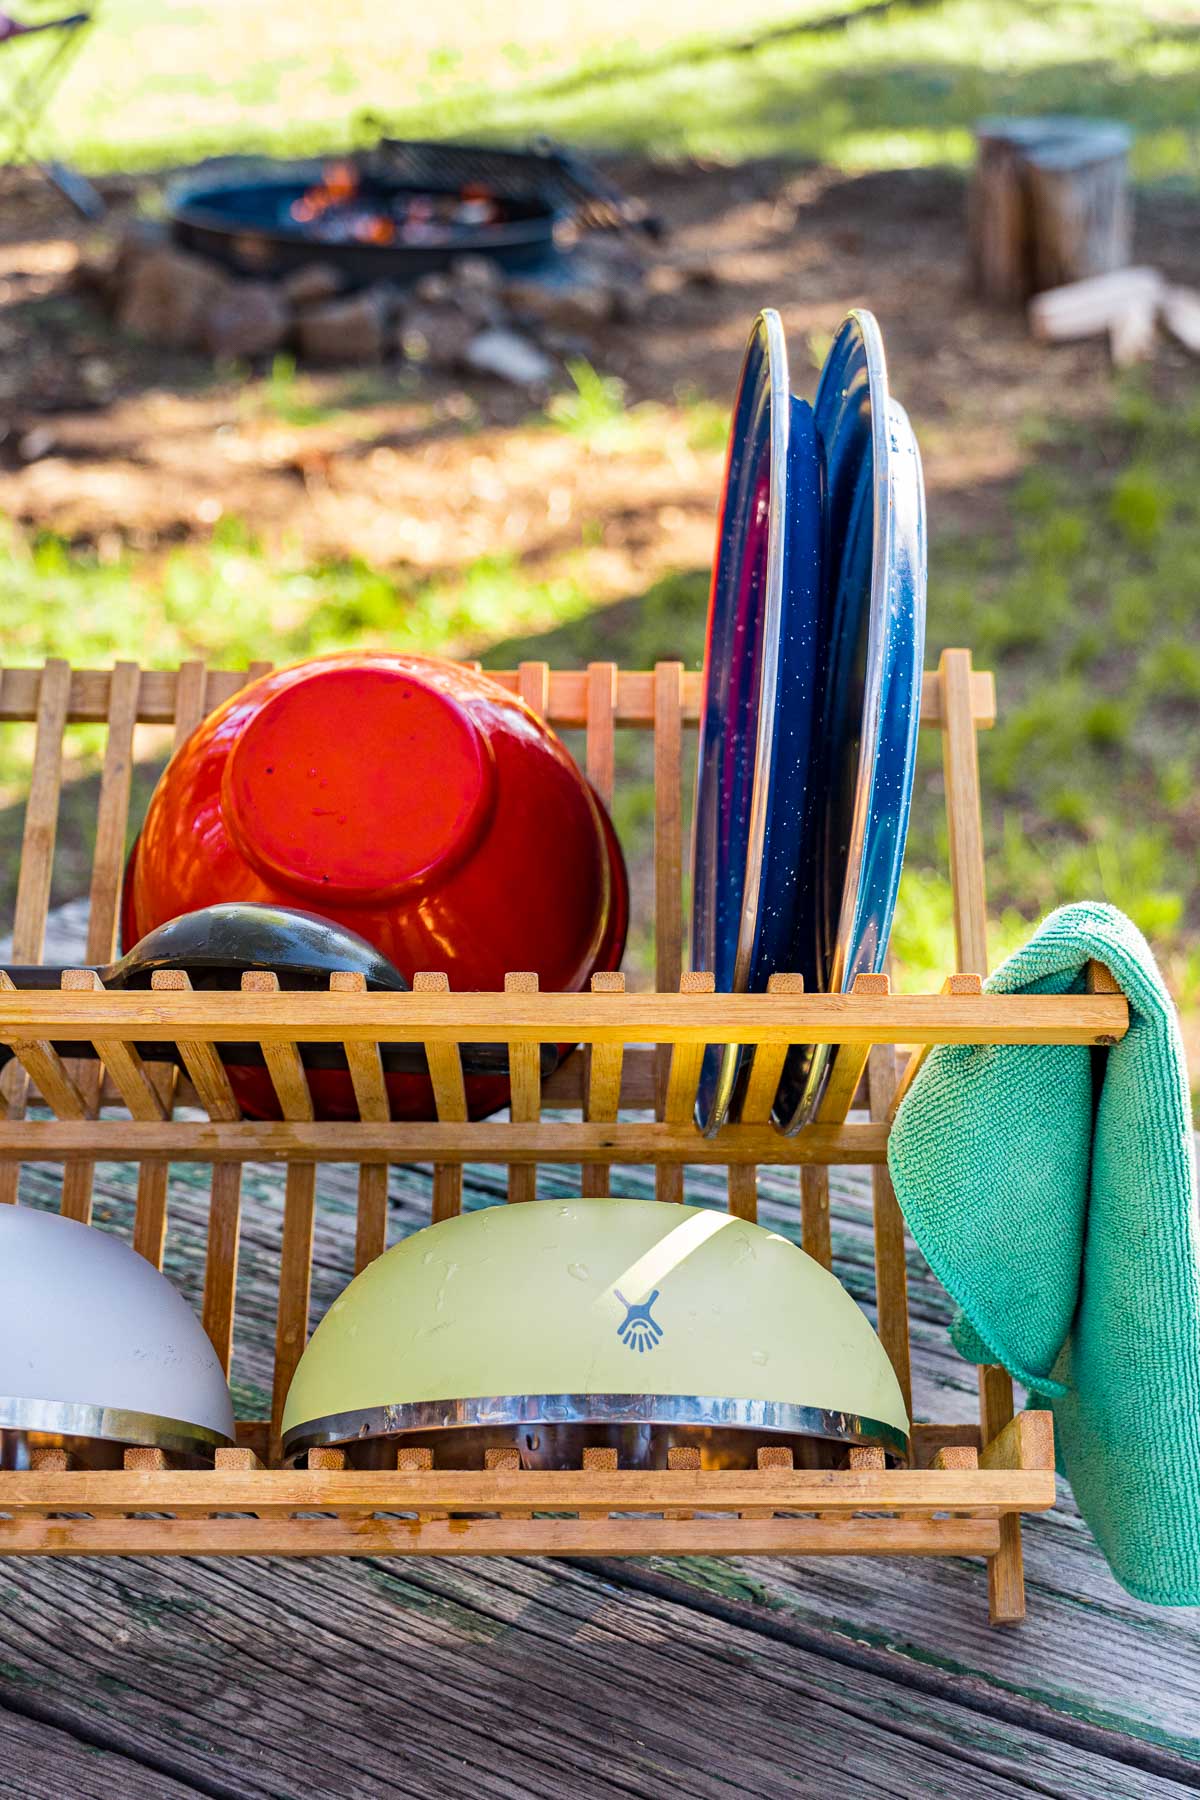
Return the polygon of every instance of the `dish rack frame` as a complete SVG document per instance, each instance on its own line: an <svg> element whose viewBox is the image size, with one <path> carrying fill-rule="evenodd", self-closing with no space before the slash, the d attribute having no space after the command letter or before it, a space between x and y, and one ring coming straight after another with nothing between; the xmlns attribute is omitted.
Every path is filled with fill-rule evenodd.
<svg viewBox="0 0 1200 1800"><path fill-rule="evenodd" d="M932 1043L1113 1043L1128 1027L1127 1005L1107 970L1094 964L1084 995L985 995L986 908L976 731L995 722L995 685L964 650L947 650L922 684L921 725L942 735L957 968L939 994L893 995L887 976L861 977L850 995L805 994L798 977L775 976L767 995L715 995L711 977L682 971L684 733L698 724L702 679L675 661L632 672L606 662L554 673L541 661L493 675L558 729L584 730L586 775L611 803L618 729L653 732L656 991L627 993L622 975L596 975L589 994L538 993L535 976L513 972L502 994L450 993L444 974L417 975L411 994L364 993L360 976L332 976L330 994L279 992L273 975L246 974L240 993L194 993L183 974L156 975L153 992L106 992L90 972L67 972L60 992L0 991L0 1039L17 1053L0 1083L0 1202L15 1202L22 1161L63 1163L62 1211L88 1221L96 1160L138 1162L134 1248L162 1267L171 1161L212 1165L202 1321L227 1371L231 1360L243 1163L284 1164L272 1419L239 1423L237 1447L217 1452L213 1469L177 1468L162 1450L128 1449L120 1470L75 1469L65 1448L39 1447L28 1470L0 1472L0 1554L982 1555L987 1562L991 1620L1011 1623L1025 1614L1020 1515L1055 1503L1051 1415L1014 1412L1012 1380L999 1366L979 1370L980 1424L914 1423L908 1468L887 1467L881 1450L851 1449L838 1470L795 1470L788 1449L761 1449L755 1470L702 1470L695 1449L673 1449L666 1471L621 1470L610 1447L585 1451L578 1471L522 1471L515 1449L488 1452L483 1471L437 1470L427 1450L399 1448L395 1470L353 1470L339 1450L311 1450L302 1468L276 1466L282 1405L308 1330L316 1168L322 1160L359 1164L355 1269L386 1247L388 1163L432 1163L432 1219L459 1211L465 1162L507 1163L509 1202L535 1198L538 1163L580 1163L583 1195L605 1196L612 1163L653 1163L658 1200L682 1201L685 1164L727 1165L729 1210L754 1220L759 1165L796 1167L803 1247L830 1267L829 1166L868 1164L872 1176L878 1331L912 1412L905 1233L885 1161L890 1119ZM171 725L178 745L206 714L268 667L79 670L59 660L0 672L0 722L33 721L36 730L15 913L13 960L42 960L68 723L107 725L90 893L88 960L103 965L114 953L137 724ZM756 1046L742 1122L704 1138L691 1117L704 1045L729 1041ZM800 1040L837 1045L818 1120L787 1139L768 1120L787 1045ZM390 1122L378 1044L422 1042L438 1105L436 1122ZM468 1122L459 1046L482 1040L510 1045L511 1119ZM361 1115L355 1122L315 1122L297 1042L343 1044ZM212 1045L223 1040L259 1041L280 1102L281 1122L243 1120ZM134 1044L147 1038L177 1042L188 1077L140 1062ZM543 1084L538 1046L567 1041L581 1046ZM65 1066L52 1041L92 1041L99 1062ZM847 1118L863 1087L870 1119ZM26 1117L32 1099L51 1109L50 1120ZM183 1103L207 1117L177 1117Z"/></svg>

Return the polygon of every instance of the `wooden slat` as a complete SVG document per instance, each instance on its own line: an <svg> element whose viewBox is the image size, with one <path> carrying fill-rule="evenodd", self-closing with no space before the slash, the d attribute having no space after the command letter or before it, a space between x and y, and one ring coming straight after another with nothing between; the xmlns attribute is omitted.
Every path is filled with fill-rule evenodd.
<svg viewBox="0 0 1200 1800"><path fill-rule="evenodd" d="M611 1123L616 1121L620 1104L624 1057L624 1045L604 1044L591 1049L586 1054L585 1118L591 1123ZM583 1197L603 1197L609 1193L610 1167L608 1163L584 1163L581 1169L581 1193ZM598 972L591 977L591 992L620 995L625 993L625 976L618 972Z"/></svg>
<svg viewBox="0 0 1200 1800"><path fill-rule="evenodd" d="M41 962L52 877L62 771L63 735L68 712L71 679L69 665L61 659L50 659L40 671L26 671L32 682L23 717L37 719L33 764L25 814L12 937L14 963ZM29 1083L23 1068L17 1066L5 1079L5 1115L10 1121L24 1117ZM0 1170L0 1203L14 1203L17 1197L19 1169L16 1165ZM9 704L18 672L5 669L0 684L0 704Z"/></svg>
<svg viewBox="0 0 1200 1800"><path fill-rule="evenodd" d="M545 718L548 712L550 675L549 664L541 661L528 661L521 664L517 672L517 691L520 697L539 718Z"/></svg>
<svg viewBox="0 0 1200 1800"><path fill-rule="evenodd" d="M993 1624L1016 1623L1023 1619L1026 1612L1023 1559L1019 1517L1001 1521L1000 1543L996 1555L988 1561L989 1613ZM998 1366L980 1366L979 1389L981 1429L984 1446L982 1462L990 1446L1013 1421L1013 1387L1008 1371Z"/></svg>
<svg viewBox="0 0 1200 1800"><path fill-rule="evenodd" d="M981 805L976 734L972 705L970 652L962 650L946 650L939 663L945 785L956 952L959 971L985 976L987 969L986 898ZM1015 1622L1025 1616L1023 1561L1019 1518L1002 1521L1000 1549L989 1561L989 1611L993 1623ZM1006 1369L981 1367L978 1378L981 1424L985 1445L1010 1420L1013 1410L1012 1381ZM956 1005L978 1004L969 996L964 996Z"/></svg>
<svg viewBox="0 0 1200 1800"><path fill-rule="evenodd" d="M112 960L117 946L119 900L124 863L141 670L135 662L116 663L111 674L107 740L98 803L85 956L89 963L104 965ZM91 1216L94 1163L84 1160L64 1166L62 1204L63 1214L86 1222ZM73 1071L90 1112L99 1105L103 1065L80 1062ZM155 1207L155 1191L143 1196L142 1188L157 1191L166 1182L166 1170L156 1166L139 1171L138 1211L148 1218ZM163 1070L157 1081L164 1084L170 1072ZM165 1217L165 1195L159 1203Z"/></svg>
<svg viewBox="0 0 1200 1800"><path fill-rule="evenodd" d="M1053 1472L1055 1465L1053 1418L1051 1411L1034 1409L1021 1412L1014 1417L990 1440L986 1439L978 1460L980 1468L992 1470L1032 1469Z"/></svg>
<svg viewBox="0 0 1200 1800"><path fill-rule="evenodd" d="M867 1061L870 1045L848 1044L840 1047L832 1059L828 1077L815 1115L818 1122L832 1124L844 1122L853 1105ZM855 994L885 996L890 993L890 977L886 974L859 973L855 978L852 990Z"/></svg>
<svg viewBox="0 0 1200 1800"><path fill-rule="evenodd" d="M683 1128L693 1122L698 1081L706 1045L702 1040L685 1043L676 1042L669 1051L665 1096L662 1111L664 1124ZM684 1196L683 1168L679 1166L660 1165L656 1177L656 1197L661 1202L682 1204ZM692 999L711 995L714 990L714 976L708 972L687 971L680 977L680 995L685 1006Z"/></svg>
<svg viewBox="0 0 1200 1800"><path fill-rule="evenodd" d="M957 965L960 971L984 975L987 971L986 905L977 745L971 702L971 659L968 650L944 650L939 663L943 722L943 753Z"/></svg>
<svg viewBox="0 0 1200 1800"><path fill-rule="evenodd" d="M202 1311L202 1321L227 1376L231 1365L241 1215L241 1163L217 1162L212 1168ZM237 1122L242 1113L213 1044L182 1041L179 1047L198 1099L213 1121ZM151 975L153 992L180 992L192 989L185 971L160 970Z"/></svg>
<svg viewBox="0 0 1200 1800"><path fill-rule="evenodd" d="M789 1046L783 1042L761 1043L755 1045L753 1061L740 1116L744 1124L766 1124L770 1119ZM768 995L801 997L804 992L804 977L797 973L775 973L768 978Z"/></svg>
<svg viewBox="0 0 1200 1800"><path fill-rule="evenodd" d="M964 994L949 1008L941 995L781 994L768 1010L759 996L696 991L688 975L680 995L628 992L617 1011L603 994L547 992L536 995L457 993L421 986L410 993L370 992L349 1013L320 992L203 992L151 995L142 989L96 993L28 990L0 993L0 1042L68 1038L124 1040L179 1037L219 1042L249 1037L267 1046L297 1042L404 1041L451 1047L461 1042L593 1042L698 1046L711 1042L923 1043L1112 1044L1128 1029L1128 1007L1123 995L1096 994Z"/></svg>
<svg viewBox="0 0 1200 1800"><path fill-rule="evenodd" d="M388 1167L386 1163L362 1160L359 1164L355 1256L355 1273L359 1272L384 1251L386 1245L388 1185ZM379 1046L370 1042L350 1042L344 1046L360 1118L380 1122L390 1120L390 1109ZM365 976L359 971L337 971L330 975L330 992L344 995L366 992Z"/></svg>
<svg viewBox="0 0 1200 1800"><path fill-rule="evenodd" d="M808 1166L801 1170L801 1239L804 1249L826 1268L832 1268L829 1171L827 1167ZM843 1043L832 1060L829 1076L816 1113L816 1122L828 1125L840 1124L844 1121L855 1099L871 1047L860 1043ZM859 997L887 997L890 992L890 980L887 974L862 973L855 977L852 992Z"/></svg>
<svg viewBox="0 0 1200 1800"><path fill-rule="evenodd" d="M510 1084L510 1114L514 1123L534 1123L541 1117L541 1079L539 1046L531 1044L511 1045L509 1052ZM536 1200L536 1163L510 1164L508 1172L508 1199L512 1203ZM505 992L535 994L539 985L536 972L510 972L505 974Z"/></svg>
<svg viewBox="0 0 1200 1800"><path fill-rule="evenodd" d="M425 1049L439 1124L457 1126L467 1121L468 1114L460 1051L457 1043L425 1041ZM434 1162L431 1222L435 1223L460 1213L462 1196L462 1167L456 1162ZM413 982L413 995L425 998L432 996L449 997L449 982L445 972L416 972ZM498 997L489 995L489 1009ZM503 1152L496 1160L509 1160Z"/></svg>
<svg viewBox="0 0 1200 1800"><path fill-rule="evenodd" d="M167 1217L169 1166L147 1162L139 1168L136 1216L142 1223L143 1253L161 1267ZM176 688L175 748L179 747L202 717L205 685L204 663L189 662L180 666ZM128 745L121 806L120 834L123 839L127 827L129 786L132 769L133 731L136 722L141 675L139 669L130 705L121 719L123 737L127 719ZM147 1072L167 1116L173 1111L178 1089L178 1071L168 1065ZM89 930L88 957L93 962L108 961L115 951L120 869L113 892L112 924L107 946L101 950ZM64 1175L64 1212L73 1193L72 1168L78 1168L77 1186L84 1191L90 1209L92 1164L67 1165ZM109 745L112 749L120 695L119 664L113 672L110 694ZM214 1191L227 1195L234 1182L240 1195L240 1172L229 1171L214 1180ZM96 868L93 877L92 923L96 918ZM224 1237L218 1223L218 1239Z"/></svg>
<svg viewBox="0 0 1200 1800"><path fill-rule="evenodd" d="M141 1508L168 1511L182 1516L247 1509L265 1519L320 1507L410 1511L431 1504L453 1513L488 1511L511 1517L531 1509L594 1516L629 1510L656 1512L669 1507L734 1514L750 1507L848 1517L861 1512L926 1514L969 1509L982 1519L1020 1510L1046 1510L1055 1504L1055 1480L1052 1466L988 1465L986 1449L975 1471L887 1469L871 1451L847 1469L801 1470L771 1465L741 1470L703 1470L695 1447L677 1447L668 1470L523 1470L513 1449L493 1450L485 1471L313 1468L260 1470L168 1470L155 1475L124 1470L76 1470L65 1473L0 1472L0 1508L14 1512L60 1510L110 1517Z"/></svg>
<svg viewBox="0 0 1200 1800"><path fill-rule="evenodd" d="M28 1514L0 1522L0 1555L100 1556L114 1554L140 1556L426 1556L767 1556L993 1556L1002 1522L975 1516L943 1519L695 1518L688 1520L611 1518L415 1518L300 1517L266 1521L246 1517L45 1519Z"/></svg>
<svg viewBox="0 0 1200 1800"><path fill-rule="evenodd" d="M89 963L103 964L112 960L117 946L119 898L124 867L133 761L133 742L137 716L141 670L135 662L116 663L111 677L107 741L99 795L90 892L86 958Z"/></svg>
<svg viewBox="0 0 1200 1800"><path fill-rule="evenodd" d="M787 1045L756 1045L740 1117L744 1125L766 1125L770 1120L787 1052ZM757 1217L757 1166L731 1162L728 1169L728 1201L730 1213L753 1223ZM768 995L801 994L804 990L803 977L798 974L780 972L768 977Z"/></svg>
<svg viewBox="0 0 1200 1800"><path fill-rule="evenodd" d="M905 1231L904 1221L886 1163L872 1168L873 1232L877 1314L877 1332L895 1372L909 1417L912 1413L912 1389ZM893 1045L872 1046L868 1064L868 1091L871 1120L888 1121L896 1083L896 1052Z"/></svg>
<svg viewBox="0 0 1200 1800"><path fill-rule="evenodd" d="M213 1042L179 1040L178 1047L197 1098L212 1120L235 1121L243 1116ZM192 992L192 983L184 970L157 970L151 976L151 990L155 993Z"/></svg>
<svg viewBox="0 0 1200 1800"><path fill-rule="evenodd" d="M467 1131L456 1121L380 1123L247 1121L237 1124L177 1120L160 1122L64 1119L0 1124L0 1159L55 1161L88 1153L98 1160L297 1161L353 1162L361 1159L458 1165L468 1162L614 1162L721 1165L736 1161L785 1166L825 1163L848 1166L877 1164L886 1160L888 1129L884 1124L851 1122L841 1127L812 1126L787 1139L773 1127L726 1126L715 1138L705 1138L692 1123L625 1121L609 1124L544 1119L529 1126L491 1120L473 1122Z"/></svg>
<svg viewBox="0 0 1200 1800"><path fill-rule="evenodd" d="M57 1117L81 1120L88 1117L87 1103L70 1070L49 1042L15 1043L14 1048L18 1061L45 1103L51 1107ZM0 968L0 990L14 990L14 985L6 971Z"/></svg>
<svg viewBox="0 0 1200 1800"><path fill-rule="evenodd" d="M615 663L595 662L588 665L586 745L585 759L587 776L605 806L611 808L613 798L615 771L614 717L617 694L618 671Z"/></svg>
<svg viewBox="0 0 1200 1800"><path fill-rule="evenodd" d="M93 1048L134 1120L157 1123L167 1120L167 1111L157 1087L134 1047L126 1041L93 1038ZM161 1268L165 1245L168 1171L165 1164L153 1169L140 1167L133 1238L133 1248L156 1268ZM101 981L92 969L64 970L61 980L63 992L105 993ZM92 1161L67 1163L81 1173L74 1197L76 1204L86 1197L86 1214L90 1214ZM95 1082L91 1092L98 1092L99 1083ZM64 1210L67 1196L64 1181Z"/></svg>
<svg viewBox="0 0 1200 1800"><path fill-rule="evenodd" d="M827 1269L832 1269L832 1240L830 1224L830 1202L829 1171L826 1165L804 1164L801 1169L800 1181L801 1197L801 1242L804 1250Z"/></svg>
<svg viewBox="0 0 1200 1800"><path fill-rule="evenodd" d="M654 755L655 981L657 992L671 994L677 992L682 972L682 867L683 843L682 766L682 663L667 662L656 665L653 680ZM660 1047L656 1053L656 1113L662 1119L670 1060L669 1048ZM661 1200L674 1197L669 1178L660 1178L656 1196Z"/></svg>
<svg viewBox="0 0 1200 1800"><path fill-rule="evenodd" d="M150 1078L145 1065L130 1041L121 1037L107 1038L104 1034L104 1023L101 1018L99 1034L92 1037L93 1046L133 1118L142 1121L162 1120L167 1116L162 1101ZM108 994L93 969L66 969L61 976L62 992L66 994Z"/></svg>
<svg viewBox="0 0 1200 1800"><path fill-rule="evenodd" d="M292 1161L287 1167L280 1261L272 1397L272 1460L277 1454L281 1420L287 1392L306 1343L311 1290L311 1271L314 1225L316 1164L311 1161ZM276 1096L285 1120L313 1121L313 1107L305 1072L295 1043L280 1042L262 1046ZM248 971L242 975L242 993L245 997L278 993L278 977L271 971Z"/></svg>
<svg viewBox="0 0 1200 1800"><path fill-rule="evenodd" d="M203 660L189 660L180 664L177 673L174 701L174 748L179 749L201 722L209 709L206 699L207 669Z"/></svg>
<svg viewBox="0 0 1200 1800"><path fill-rule="evenodd" d="M587 721L588 674L582 670L555 670L550 676L546 717L558 729L583 728ZM617 726L650 729L655 721L654 672L621 670L618 677L615 719ZM76 670L71 673L68 718L71 722L102 723L108 717L110 670ZM172 725L177 719L177 696L182 670L145 670L139 704L139 722ZM0 694L0 722L35 719L41 671L36 668L6 668ZM206 712L215 709L271 665L262 662L246 670L209 670L204 702ZM978 728L993 725L996 714L994 681L990 673L975 671L971 680L971 713ZM703 677L699 671L686 671L681 682L682 720L687 726L698 723ZM922 726L938 726L942 720L940 691L936 671L924 675L920 714ZM488 670L488 678L513 692L519 691L519 670Z"/></svg>

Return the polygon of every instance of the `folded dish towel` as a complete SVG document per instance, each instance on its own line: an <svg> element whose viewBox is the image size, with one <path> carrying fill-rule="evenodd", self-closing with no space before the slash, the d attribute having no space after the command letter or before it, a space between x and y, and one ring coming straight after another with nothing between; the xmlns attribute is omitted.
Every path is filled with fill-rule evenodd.
<svg viewBox="0 0 1200 1800"><path fill-rule="evenodd" d="M959 1308L953 1339L969 1361L1001 1363L1030 1390L1029 1404L1053 1409L1060 1465L1118 1580L1137 1598L1161 1604L1200 1604L1200 1251L1186 1067L1176 1014L1148 945L1130 921L1107 904L1078 904L1055 911L987 983L996 992L1058 993L1083 991L1088 960L1105 963L1129 1001L1130 1030L1108 1051L1069 1046L939 1046L931 1053L898 1112L888 1158L899 1201L916 1241Z"/></svg>

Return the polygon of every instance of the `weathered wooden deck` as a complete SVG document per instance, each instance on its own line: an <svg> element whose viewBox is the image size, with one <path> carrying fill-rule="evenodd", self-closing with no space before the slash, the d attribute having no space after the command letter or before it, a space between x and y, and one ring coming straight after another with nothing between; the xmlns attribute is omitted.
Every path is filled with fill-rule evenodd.
<svg viewBox="0 0 1200 1800"><path fill-rule="evenodd" d="M984 1567L972 1561L682 1562L27 1560L0 1563L0 1794L44 1797L384 1795L517 1797L810 1796L1167 1796L1200 1789L1200 1617L1144 1607L1120 1592L1065 1495L1059 1510L1026 1521L1029 1620L1014 1630L988 1627ZM267 1406L282 1187L277 1169L247 1170L234 1384L241 1410L260 1415ZM917 1257L911 1263L917 1415L973 1418L975 1375L948 1346L945 1297ZM352 1273L355 1172L327 1166L320 1174L312 1315L317 1318ZM207 1184L203 1170L173 1169L168 1267L194 1301L199 1294ZM870 1299L869 1197L863 1176L834 1176L836 1269L857 1297ZM392 1170L389 1242L428 1220L428 1172ZM97 1170L96 1222L128 1224L135 1180L128 1166ZM796 1175L765 1174L761 1221L797 1235ZM26 1169L22 1198L57 1206L59 1170ZM503 1198L501 1170L468 1170L467 1205ZM723 1170L689 1170L688 1198L722 1198ZM576 1171L541 1170L540 1194L578 1192ZM613 1190L648 1195L648 1172L629 1170Z"/></svg>

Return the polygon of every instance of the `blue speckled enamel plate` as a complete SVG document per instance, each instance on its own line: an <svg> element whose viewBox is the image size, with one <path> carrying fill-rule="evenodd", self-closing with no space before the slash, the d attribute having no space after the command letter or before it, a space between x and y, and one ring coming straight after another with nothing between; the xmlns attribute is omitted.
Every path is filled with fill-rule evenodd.
<svg viewBox="0 0 1200 1800"><path fill-rule="evenodd" d="M825 455L829 644L820 729L821 822L817 835L816 920L820 989L849 992L858 973L884 969L904 853L915 768L924 650L926 563L924 487L917 444L906 414L888 395L882 340L873 314L857 310L840 327L820 376L814 412ZM790 1134L814 1117L824 1089L832 1048L817 1046L790 1051L776 1105L777 1119Z"/></svg>
<svg viewBox="0 0 1200 1800"><path fill-rule="evenodd" d="M695 812L691 954L693 969L713 971L718 992L762 991L775 970L799 970L810 983L816 974L816 920L812 908L812 744L817 712L821 575L821 462L811 407L790 395L782 325L776 311L762 312L750 336L734 409L709 614ZM698 1122L710 1134L726 1122L747 1058L738 1046L713 1046L706 1052L698 1095Z"/></svg>

